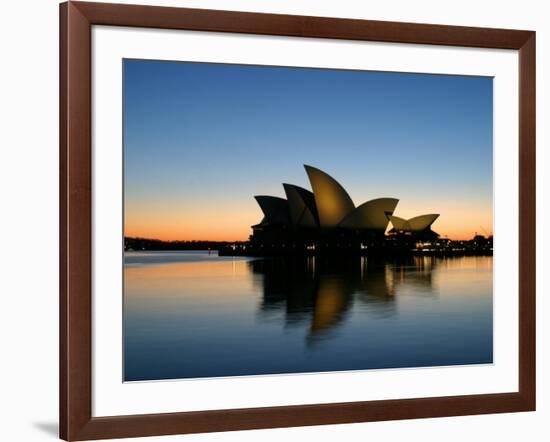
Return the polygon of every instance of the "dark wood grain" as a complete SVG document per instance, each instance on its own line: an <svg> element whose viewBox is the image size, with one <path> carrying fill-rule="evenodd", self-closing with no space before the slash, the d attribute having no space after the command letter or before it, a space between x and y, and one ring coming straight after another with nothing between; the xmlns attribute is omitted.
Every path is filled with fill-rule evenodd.
<svg viewBox="0 0 550 442"><path fill-rule="evenodd" d="M496 29L378 21L289 15L209 10L167 7L157 7L138 5L126 5L122 8L117 4L77 2L79 8L93 24L130 26L169 29L242 33L269 35L390 42L444 45L509 49L517 49L530 35L529 31L516 31Z"/></svg>
<svg viewBox="0 0 550 442"><path fill-rule="evenodd" d="M525 31L311 17L113 4L69 2L60 5L60 437L67 440L78 440L298 426L476 414L526 411L535 410L535 120L535 32ZM519 258L519 391L497 394L327 404L107 417L92 417L91 337L91 188L91 28L93 24L302 37L511 49L519 51L519 178L520 237Z"/></svg>
<svg viewBox="0 0 550 442"><path fill-rule="evenodd" d="M60 144L59 159L59 197L60 201L59 216L59 285L60 289L59 314L59 331L60 335L59 358L59 429L61 438L68 438L67 428L69 412L67 408L69 402L67 395L68 373L67 368L68 364L67 335L69 318L67 314L68 300L67 273L66 269L68 262L67 243L66 239L68 226L67 219L67 140L67 107L66 103L67 73L67 5L63 4L60 8L59 18L60 22L59 63L60 70L59 81L59 140Z"/></svg>
<svg viewBox="0 0 550 442"><path fill-rule="evenodd" d="M87 426L82 429L81 438L86 439L133 437L189 433L212 432L266 428L350 423L418 418L526 411L530 409L527 403L516 393L448 397L393 400L280 407L241 409L196 412L137 415L126 417L114 417L94 418Z"/></svg>
<svg viewBox="0 0 550 442"><path fill-rule="evenodd" d="M536 40L534 32L519 50L519 208L519 352L520 392L534 409L536 402L536 279Z"/></svg>
<svg viewBox="0 0 550 442"><path fill-rule="evenodd" d="M60 108L62 113L61 130L61 211L60 216L61 260L60 264L61 276L60 282L61 306L60 312L61 328L61 389L60 406L61 410L60 427L61 436L69 440L76 440L82 428L90 421L91 413L91 116L90 23L73 3L61 5L61 35L65 37L61 47L61 67Z"/></svg>

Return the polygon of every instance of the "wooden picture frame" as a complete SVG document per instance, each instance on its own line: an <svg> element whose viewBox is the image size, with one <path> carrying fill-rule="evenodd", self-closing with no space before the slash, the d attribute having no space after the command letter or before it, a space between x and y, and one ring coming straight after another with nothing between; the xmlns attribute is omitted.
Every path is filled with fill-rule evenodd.
<svg viewBox="0 0 550 442"><path fill-rule="evenodd" d="M97 3L68 2L60 5L60 437L66 440L83 440L329 424L526 411L535 410L535 32L524 31L283 15ZM91 120L91 31L93 25L103 25L337 39L507 49L519 51L519 316L519 391L507 393L273 407L106 417L92 417L92 271L91 249L92 245Z"/></svg>

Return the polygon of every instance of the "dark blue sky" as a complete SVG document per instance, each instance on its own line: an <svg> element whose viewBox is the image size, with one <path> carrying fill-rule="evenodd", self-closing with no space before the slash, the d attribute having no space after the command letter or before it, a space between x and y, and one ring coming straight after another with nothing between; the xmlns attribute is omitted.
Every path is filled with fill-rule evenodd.
<svg viewBox="0 0 550 442"><path fill-rule="evenodd" d="M199 208L205 217L238 218L246 238L250 225L262 218L252 198L256 193L284 196L281 182L289 182L310 188L302 164L310 164L326 171L343 185L357 205L369 199L384 196L401 198L395 214L407 217L430 212L442 213L434 228L442 234L457 237L460 229L479 230L476 225L492 231L492 78L417 74L133 60L124 60L124 107L126 222L128 233L138 231L144 236L188 238L207 234L208 230L192 233L191 221L201 223ZM237 226L227 219L228 240L235 239ZM463 220L479 217L466 226ZM223 229L211 235L223 237Z"/></svg>

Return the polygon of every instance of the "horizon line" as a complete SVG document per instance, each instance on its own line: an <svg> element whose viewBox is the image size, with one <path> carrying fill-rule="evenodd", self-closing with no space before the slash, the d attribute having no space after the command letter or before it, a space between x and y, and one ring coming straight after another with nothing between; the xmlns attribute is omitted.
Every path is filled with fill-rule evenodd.
<svg viewBox="0 0 550 442"><path fill-rule="evenodd" d="M201 242L224 243L249 242L249 239L239 239L231 240L223 239L219 240L211 239L163 239L151 237L135 236L128 236L124 235L124 240L128 239L143 240L152 241L167 242L165 243L174 242ZM454 238L444 235L440 235L438 239L441 240L441 239L455 241L464 241L473 239L476 236L482 236L486 238L495 236L492 233L488 235L482 234L478 232L474 232L468 239L464 238Z"/></svg>

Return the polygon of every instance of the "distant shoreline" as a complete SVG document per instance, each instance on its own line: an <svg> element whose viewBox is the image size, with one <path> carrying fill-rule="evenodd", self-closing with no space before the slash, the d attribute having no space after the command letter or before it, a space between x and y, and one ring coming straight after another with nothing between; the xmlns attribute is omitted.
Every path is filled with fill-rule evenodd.
<svg viewBox="0 0 550 442"><path fill-rule="evenodd" d="M206 251L217 252L219 256L242 256L257 257L280 256L310 256L324 254L336 255L381 256L487 256L493 256L492 243L477 243L475 239L464 241L454 241L448 240L428 244L423 248L411 249L407 250L392 248L372 250L337 250L337 249L321 251L293 251L281 249L275 249L263 250L253 246L249 241L230 242L226 241L166 241L142 238L124 238L124 252L131 252L189 251Z"/></svg>
<svg viewBox="0 0 550 442"><path fill-rule="evenodd" d="M226 241L210 241L204 240L182 241L165 241L156 239L124 237L124 251L173 251L214 250L220 250L228 247L232 245L237 245L246 244L246 241L238 241L234 242Z"/></svg>

